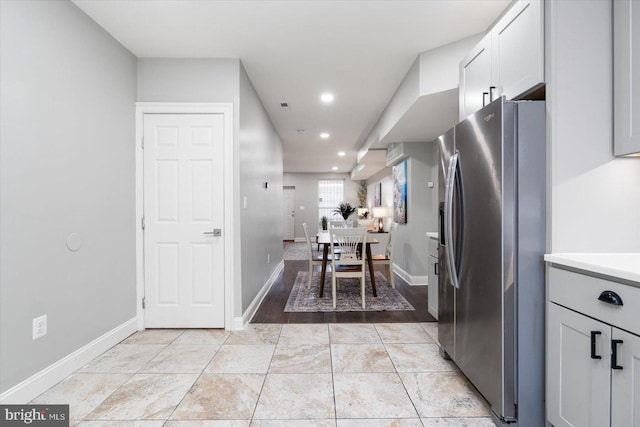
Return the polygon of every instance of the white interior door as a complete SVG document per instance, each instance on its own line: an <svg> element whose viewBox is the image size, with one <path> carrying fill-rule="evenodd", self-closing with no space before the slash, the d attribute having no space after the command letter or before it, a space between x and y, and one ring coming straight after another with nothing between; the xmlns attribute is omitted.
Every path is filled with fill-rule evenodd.
<svg viewBox="0 0 640 427"><path fill-rule="evenodd" d="M283 213L284 225L284 235L283 240L294 240L295 236L295 188L284 188L283 203L284 209Z"/></svg>
<svg viewBox="0 0 640 427"><path fill-rule="evenodd" d="M144 114L144 219L145 327L224 328L224 233L222 229L224 212L223 199L223 154L224 114Z"/></svg>

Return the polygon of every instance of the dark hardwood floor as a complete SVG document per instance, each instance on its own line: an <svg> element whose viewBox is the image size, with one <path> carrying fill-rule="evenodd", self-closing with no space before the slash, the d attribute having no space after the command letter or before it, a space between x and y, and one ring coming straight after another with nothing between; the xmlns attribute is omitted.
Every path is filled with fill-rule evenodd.
<svg viewBox="0 0 640 427"><path fill-rule="evenodd" d="M435 322L435 319L427 312L427 286L410 286L396 274L394 278L397 290L408 300L416 311L351 312L329 312L299 313L283 312L295 279L299 271L307 271L308 261L284 261L285 268L278 277L251 321L251 323L361 323L386 322L391 323L414 322Z"/></svg>

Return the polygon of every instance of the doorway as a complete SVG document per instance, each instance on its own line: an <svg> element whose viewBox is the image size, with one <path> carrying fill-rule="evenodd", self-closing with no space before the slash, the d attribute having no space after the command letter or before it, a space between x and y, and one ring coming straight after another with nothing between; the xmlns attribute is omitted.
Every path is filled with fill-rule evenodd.
<svg viewBox="0 0 640 427"><path fill-rule="evenodd" d="M284 225L283 228L284 232L283 241L295 241L295 187L283 187L283 221Z"/></svg>
<svg viewBox="0 0 640 427"><path fill-rule="evenodd" d="M142 301L138 312L139 328L231 328L230 298L234 295L228 281L231 274L230 261L232 230L229 219L228 190L227 142L231 140L231 109L223 108L208 112L160 113L161 109L149 112L138 108L138 131L141 137L137 176L139 180L137 193L138 210L142 209L141 231L138 237L138 293Z"/></svg>

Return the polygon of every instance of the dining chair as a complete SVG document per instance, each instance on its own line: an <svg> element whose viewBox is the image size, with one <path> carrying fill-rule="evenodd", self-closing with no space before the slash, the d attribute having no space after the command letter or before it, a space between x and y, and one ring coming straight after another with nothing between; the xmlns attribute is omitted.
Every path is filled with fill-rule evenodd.
<svg viewBox="0 0 640 427"><path fill-rule="evenodd" d="M313 266L322 264L322 255L315 255L312 249L312 246L308 231L307 224L303 222L302 227L304 231L306 242L309 254L309 265L308 282L307 289L311 288L312 279L313 271ZM321 283L320 286L324 286Z"/></svg>
<svg viewBox="0 0 640 427"><path fill-rule="evenodd" d="M393 272L393 249L397 233L398 223L392 223L389 230L389 241L386 247L384 255L374 255L370 258L375 267L375 265L384 265L387 278L393 289L395 289L395 286Z"/></svg>
<svg viewBox="0 0 640 427"><path fill-rule="evenodd" d="M346 221L342 220L330 220L329 223L329 228L345 228L346 225Z"/></svg>
<svg viewBox="0 0 640 427"><path fill-rule="evenodd" d="M340 256L332 258L332 288L333 308L336 308L336 298L337 286L339 278L359 278L361 283L361 290L362 308L365 308L365 284L366 242L367 232L366 228L329 228L331 252L335 254L335 249L339 248Z"/></svg>

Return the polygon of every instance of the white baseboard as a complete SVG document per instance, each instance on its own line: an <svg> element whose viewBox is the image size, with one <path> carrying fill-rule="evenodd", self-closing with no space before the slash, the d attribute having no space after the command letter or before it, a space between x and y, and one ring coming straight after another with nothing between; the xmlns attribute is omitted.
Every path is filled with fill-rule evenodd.
<svg viewBox="0 0 640 427"><path fill-rule="evenodd" d="M294 242L306 242L306 238L302 237L296 237L295 239L294 237Z"/></svg>
<svg viewBox="0 0 640 427"><path fill-rule="evenodd" d="M394 263L393 266L393 270L403 279L411 286L428 286L428 276L423 276L411 275Z"/></svg>
<svg viewBox="0 0 640 427"><path fill-rule="evenodd" d="M26 404L89 362L126 338L138 330L138 318L133 318L120 325L77 350L6 391L0 395L0 404Z"/></svg>
<svg viewBox="0 0 640 427"><path fill-rule="evenodd" d="M280 261L269 278L265 283L244 313L242 317L235 317L233 328L235 330L244 330L246 324L248 324L255 314L265 296L266 296L280 272L284 269L284 261Z"/></svg>

